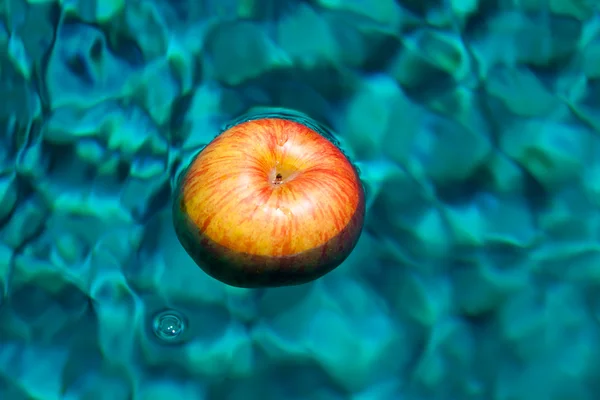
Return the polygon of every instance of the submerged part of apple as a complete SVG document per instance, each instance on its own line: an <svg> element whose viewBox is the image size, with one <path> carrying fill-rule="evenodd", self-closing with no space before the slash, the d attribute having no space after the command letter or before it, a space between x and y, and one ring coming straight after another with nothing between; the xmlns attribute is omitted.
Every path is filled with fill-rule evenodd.
<svg viewBox="0 0 600 400"><path fill-rule="evenodd" d="M175 230L181 244L201 269L211 276L229 285L239 287L270 287L302 284L321 277L341 264L353 250L362 231L365 209L365 197L363 187L356 169L327 130L305 116L293 113L267 112L245 117L228 126L224 131L198 153L178 180L174 195L173 214Z"/></svg>

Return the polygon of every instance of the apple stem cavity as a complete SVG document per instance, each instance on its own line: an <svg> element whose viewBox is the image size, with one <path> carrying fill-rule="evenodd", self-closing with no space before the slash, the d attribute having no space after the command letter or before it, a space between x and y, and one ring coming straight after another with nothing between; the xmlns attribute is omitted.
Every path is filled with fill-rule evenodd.
<svg viewBox="0 0 600 400"><path fill-rule="evenodd" d="M298 175L298 171L294 171L293 169L289 169L278 167L274 167L269 174L269 181L274 185L281 185L294 179Z"/></svg>

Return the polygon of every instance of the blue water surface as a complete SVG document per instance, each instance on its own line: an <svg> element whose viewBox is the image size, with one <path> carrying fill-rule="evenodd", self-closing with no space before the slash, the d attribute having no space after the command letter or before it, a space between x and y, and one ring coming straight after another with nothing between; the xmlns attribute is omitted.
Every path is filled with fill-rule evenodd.
<svg viewBox="0 0 600 400"><path fill-rule="evenodd" d="M19 400L598 400L600 393L600 2L591 0L0 0L0 400ZM343 265L319 281L295 287L254 290L232 288L210 278L196 266L177 241L171 221L172 184L193 155L232 120L253 107L280 107L302 112L331 127L360 170L368 193L366 226L357 248Z"/></svg>

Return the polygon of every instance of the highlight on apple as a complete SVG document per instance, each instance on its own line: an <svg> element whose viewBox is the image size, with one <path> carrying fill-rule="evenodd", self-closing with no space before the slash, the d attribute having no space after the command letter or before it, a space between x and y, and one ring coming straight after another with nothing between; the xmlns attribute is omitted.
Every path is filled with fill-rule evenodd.
<svg viewBox="0 0 600 400"><path fill-rule="evenodd" d="M173 220L176 234L183 247L198 266L210 276L228 285L247 288L272 287L303 284L320 278L340 265L352 252L362 231L365 214L365 193L358 171L342 150L328 129L305 115L293 111L277 109L261 109L247 114L230 124L213 140L199 151L177 181L173 198Z"/></svg>

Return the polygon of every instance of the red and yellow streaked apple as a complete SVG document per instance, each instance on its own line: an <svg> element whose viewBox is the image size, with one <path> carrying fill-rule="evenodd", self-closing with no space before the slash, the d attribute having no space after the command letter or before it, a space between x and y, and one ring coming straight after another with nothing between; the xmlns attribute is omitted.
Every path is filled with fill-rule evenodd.
<svg viewBox="0 0 600 400"><path fill-rule="evenodd" d="M173 213L174 227L180 243L200 268L215 279L232 286L250 288L294 285L306 283L325 275L341 264L354 249L362 230L365 213L365 193L357 170L337 145L313 128L292 118L269 115L263 118L248 119L228 128L199 152L182 175L175 190Z"/></svg>

